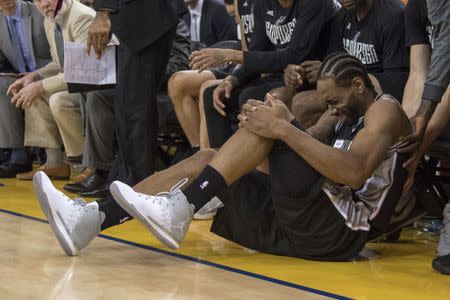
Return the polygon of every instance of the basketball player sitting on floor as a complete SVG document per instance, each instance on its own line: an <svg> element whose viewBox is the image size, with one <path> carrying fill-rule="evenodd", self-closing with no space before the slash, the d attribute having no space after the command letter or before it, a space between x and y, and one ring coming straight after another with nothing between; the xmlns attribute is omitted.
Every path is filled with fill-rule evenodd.
<svg viewBox="0 0 450 300"><path fill-rule="evenodd" d="M377 95L362 64L356 58L345 53L335 53L326 58L320 69L317 87L319 96L328 103L329 110L323 114L315 125L305 131L283 103L269 94L265 102L253 100L245 104L239 118L241 127L219 152L204 150L168 169L153 175L132 188L118 181L112 183L110 189L119 206L101 207L95 202L87 204L79 200L73 201L55 188L43 171L35 174L34 185L41 206L62 247L68 255L76 255L102 230L130 219L130 215L137 219L164 244L176 249L184 238L195 212L214 197L219 197L224 205L214 218L211 231L227 239L247 247L268 253L317 260L339 261L352 259L362 250L367 241L381 236L402 222L390 224L391 217L401 196L406 173L401 164L407 159L396 152L400 137L409 135L412 130L411 124L396 99L388 95ZM267 156L270 163L269 175L254 170ZM182 189L182 184L188 181L189 185Z"/></svg>

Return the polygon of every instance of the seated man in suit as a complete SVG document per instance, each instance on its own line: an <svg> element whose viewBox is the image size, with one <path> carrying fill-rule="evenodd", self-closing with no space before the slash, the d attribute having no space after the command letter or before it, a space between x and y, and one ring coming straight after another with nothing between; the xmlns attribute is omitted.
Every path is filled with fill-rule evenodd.
<svg viewBox="0 0 450 300"><path fill-rule="evenodd" d="M47 160L39 169L56 179L68 179L70 174L70 167L65 164L60 145L64 144L67 157L76 157L81 155L83 151L83 127L78 94L68 94L62 70L64 58L63 41L84 43L87 39L88 30L95 17L95 11L75 0L43 0L36 3L41 12L45 15L44 28L51 48L52 62L20 79L10 86L9 91L15 96L11 99L18 107L22 107L25 111L25 145L46 148ZM29 180L33 177L33 172L17 174L18 179Z"/></svg>
<svg viewBox="0 0 450 300"><path fill-rule="evenodd" d="M0 72L5 73L10 73L10 76L0 76L0 149L8 154L0 158L0 178L16 177L16 174L31 170L31 161L24 147L24 118L23 111L11 103L11 98L6 93L9 85L15 81L20 73L31 72L42 67L51 61L51 57L48 43L45 37L43 22L43 17L34 4L17 0L0 0L0 41Z"/></svg>
<svg viewBox="0 0 450 300"><path fill-rule="evenodd" d="M191 39L194 43L194 49L197 49L200 45L208 47L221 41L230 40L237 40L237 34L235 22L227 13L224 5L221 0L185 0L185 4L188 6L189 12L184 15L183 18L190 29L190 33Z"/></svg>

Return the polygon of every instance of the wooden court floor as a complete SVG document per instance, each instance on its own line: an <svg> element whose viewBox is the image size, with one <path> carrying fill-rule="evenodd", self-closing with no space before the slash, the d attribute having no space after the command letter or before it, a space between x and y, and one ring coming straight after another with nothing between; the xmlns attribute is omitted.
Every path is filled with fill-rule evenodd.
<svg viewBox="0 0 450 300"><path fill-rule="evenodd" d="M258 253L222 239L208 232L210 221L194 221L186 238L178 251L172 251L163 246L146 231L143 226L134 221L109 229L96 239L77 257L68 258L60 248L42 214L32 191L31 183L12 180L0 180L6 187L0 187L0 299L215 299L372 299L450 299L450 277L441 275L433 271L430 264L435 252L436 238L421 234L411 229L404 232L399 242L388 244L368 244L361 259L357 261L340 263L315 262ZM56 182L56 187L61 187L65 182Z"/></svg>

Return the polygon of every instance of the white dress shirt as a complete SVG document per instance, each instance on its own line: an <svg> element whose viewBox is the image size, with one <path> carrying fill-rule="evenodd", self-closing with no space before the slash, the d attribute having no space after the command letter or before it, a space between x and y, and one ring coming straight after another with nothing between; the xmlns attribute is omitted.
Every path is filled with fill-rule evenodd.
<svg viewBox="0 0 450 300"><path fill-rule="evenodd" d="M191 40L193 41L200 42L200 28L201 22L202 8L204 0L199 0L194 8L189 8L191 19L190 30Z"/></svg>

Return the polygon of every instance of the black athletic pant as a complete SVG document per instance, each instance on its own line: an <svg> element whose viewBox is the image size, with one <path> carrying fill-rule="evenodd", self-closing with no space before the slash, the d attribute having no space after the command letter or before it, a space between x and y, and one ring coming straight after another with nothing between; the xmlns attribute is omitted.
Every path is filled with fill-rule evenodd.
<svg viewBox="0 0 450 300"><path fill-rule="evenodd" d="M237 116L243 104L247 103L247 100L252 99L264 101L265 96L270 90L284 85L281 77L277 75L271 75L263 78L259 78L244 86L233 89L229 99L224 99L225 109L228 117L224 117L214 108L213 101L213 93L217 85L207 88L204 92L204 106L205 116L208 132L209 143L211 148L219 148L230 138L233 133L233 126L237 124Z"/></svg>
<svg viewBox="0 0 450 300"><path fill-rule="evenodd" d="M361 250L367 240L367 231L355 231L346 226L345 221L321 188L325 179L301 157L284 143L276 141L269 155L270 175L265 175L260 172L254 171L242 177L227 188L223 194L218 196L225 205L217 211L210 231L224 238L249 248L271 254L311 259L316 260L340 261L354 258Z"/></svg>
<svg viewBox="0 0 450 300"><path fill-rule="evenodd" d="M119 150L117 159L113 163L109 178L109 182L117 180L133 185L146 178L154 172L154 164L157 153L157 132L158 126L157 93L160 87L169 57L171 45L176 30L176 26L141 51L136 53L131 51L126 45L121 44L118 51L118 77L114 101L115 121ZM101 230L119 224L131 217L116 203L112 197L108 197L99 201L100 211L104 211L106 218Z"/></svg>

